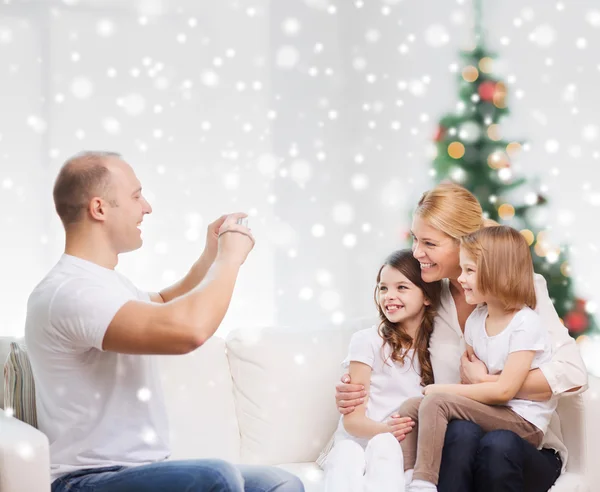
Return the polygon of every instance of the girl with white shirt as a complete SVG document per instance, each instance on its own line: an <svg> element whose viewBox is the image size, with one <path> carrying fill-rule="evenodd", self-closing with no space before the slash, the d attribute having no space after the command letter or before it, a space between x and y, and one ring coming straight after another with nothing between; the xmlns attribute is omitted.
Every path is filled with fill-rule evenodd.
<svg viewBox="0 0 600 492"><path fill-rule="evenodd" d="M455 184L442 184L423 194L414 213L412 222L413 254L420 263L422 279L427 282L442 280L441 303L437 311L429 349L436 383L477 383L497 380L499 376L488 373L487 368L476 356L467 354L464 338L465 321L476 307L466 302L463 289L458 279L461 272L459 261L460 238L486 226L480 204L468 190ZM485 433L476 424L462 420L454 420L449 424L444 445L438 487L439 492L505 492L524 489L530 492L546 492L552 485L567 465L567 450L563 443L558 415L554 412L540 451L510 431L502 430ZM534 281L537 302L535 311L540 315L542 325L550 334L553 351L551 359L529 373L516 397L536 401L544 401L553 396L570 396L562 405L581 405L580 393L587 388L587 373L575 342L561 322L548 295L545 279L536 273ZM336 402L341 414L351 413L366 393L361 384L352 384L349 375L345 374L336 388ZM398 427L406 434L410 433L413 426L410 418L403 417L405 422Z"/></svg>
<svg viewBox="0 0 600 492"><path fill-rule="evenodd" d="M557 403L556 398L541 402L514 398L531 369L535 369L552 358L549 334L541 325L539 315L535 313L536 301L531 254L527 242L519 232L507 226L497 226L483 229L461 238L460 261L462 272L458 279L463 289L467 304L478 306L466 321L465 336L468 355L476 355L487 367L490 373L498 376L498 381L473 384L434 384L424 388L425 397L406 400L399 409L398 413L411 417L417 424L413 433L409 434L402 444L405 471L414 469L414 480L407 489L411 492L426 491L436 492L446 428L450 420L463 419L475 422L486 432L501 429L510 430L537 448L541 443Z"/></svg>
<svg viewBox="0 0 600 492"><path fill-rule="evenodd" d="M404 492L405 482L402 464L402 452L397 435L398 419L389 418L401 401L421 394L424 386L433 383L433 373L429 357L428 346L441 288L440 282L426 283L421 279L419 264L409 249L391 253L378 273L375 294L375 300L380 320L380 325L356 332L351 339L348 355L344 362L353 380L368 387L369 395L365 402L359 404L354 412L341 418L334 439L333 447L325 462L327 492Z"/></svg>

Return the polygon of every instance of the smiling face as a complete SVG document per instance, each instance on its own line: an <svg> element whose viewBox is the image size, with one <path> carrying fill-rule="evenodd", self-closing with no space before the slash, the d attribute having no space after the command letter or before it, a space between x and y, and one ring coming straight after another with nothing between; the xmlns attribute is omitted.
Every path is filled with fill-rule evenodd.
<svg viewBox="0 0 600 492"><path fill-rule="evenodd" d="M140 225L145 215L152 212L152 208L142 194L141 185L134 171L127 163L120 159L114 159L106 164L111 173L112 185L111 194L116 205L107 209L106 228L112 244L118 253L128 252L139 248L142 244Z"/></svg>
<svg viewBox="0 0 600 492"><path fill-rule="evenodd" d="M466 301L468 304L475 305L486 302L485 298L480 292L478 288L477 277L477 264L474 258L470 255L462 248L459 255L460 259L460 264L462 272L458 279L464 291Z"/></svg>
<svg viewBox="0 0 600 492"><path fill-rule="evenodd" d="M413 240L412 248L414 257L418 260L421 266L421 273L422 279L426 282L432 282L446 278L455 279L460 275L459 255L460 247L458 242L446 234L430 225L417 214L413 219L411 232Z"/></svg>
<svg viewBox="0 0 600 492"><path fill-rule="evenodd" d="M431 304L425 296L421 289L415 285L403 274L395 268L389 265L384 265L380 274L380 280L378 284L378 303L381 311L388 320L393 323L405 322L416 318L422 315L426 305Z"/></svg>

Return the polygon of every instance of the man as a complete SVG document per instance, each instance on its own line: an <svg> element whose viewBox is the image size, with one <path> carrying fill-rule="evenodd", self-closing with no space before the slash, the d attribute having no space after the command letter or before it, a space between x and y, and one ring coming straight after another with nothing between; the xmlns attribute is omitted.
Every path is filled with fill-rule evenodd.
<svg viewBox="0 0 600 492"><path fill-rule="evenodd" d="M195 350L213 335L227 311L239 269L255 244L250 229L236 222L246 214L238 213L222 217L209 225L205 250L182 281L158 293L150 294L140 291L126 278L114 270L119 254L137 249L142 245L140 226L145 215L153 211L133 170L117 153L83 152L68 160L59 172L54 188L54 203L66 233L65 254L32 293L28 302L25 336L36 384L38 425L50 441L52 491L139 492L259 491L298 492L305 490L297 477L274 467L235 466L221 460L165 461L169 454L167 417L154 354L183 354Z"/></svg>

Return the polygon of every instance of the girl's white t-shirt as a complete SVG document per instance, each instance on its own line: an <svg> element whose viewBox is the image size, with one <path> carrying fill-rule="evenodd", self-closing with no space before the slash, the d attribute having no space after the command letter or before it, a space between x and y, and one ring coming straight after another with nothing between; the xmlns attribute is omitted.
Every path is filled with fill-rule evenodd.
<svg viewBox="0 0 600 492"><path fill-rule="evenodd" d="M369 392L369 397L366 407L366 416L374 421L381 422L390 416L408 398L422 395L421 376L420 364L412 349L407 352L404 365L391 359L392 350L388 343L384 344L376 326L355 332L350 340L348 355L342 364L346 369L351 361L362 362L372 368ZM347 433L343 426L343 417L341 417L336 434L336 442L341 439L353 439L366 446L367 440L356 438Z"/></svg>
<svg viewBox="0 0 600 492"><path fill-rule="evenodd" d="M488 316L488 310L487 305L480 305L472 313L466 321L464 334L466 344L472 346L475 354L487 366L489 374L494 375L500 374L503 370L510 354L521 351L534 351L535 353L530 369L536 369L551 359L551 347L549 334L541 325L540 316L530 308L526 307L517 312L503 331L493 336L489 335L486 330L486 320ZM557 404L557 397L553 397L549 400L541 402L521 399L510 400L507 404L513 411L545 433Z"/></svg>
<svg viewBox="0 0 600 492"><path fill-rule="evenodd" d="M543 276L535 273L534 280L537 304L535 311L540 315L542 327L547 330L550 336L553 354L551 360L543 364L539 367L550 385L553 395L560 396L575 387L581 387L578 391L567 393L569 399L574 398L574 406L581 405L579 394L588 388L587 371L576 343L560 320L548 293L546 282ZM445 278L442 282L442 294L429 347L435 383L456 384L460 383L460 358L466 349L464 338L458 319L456 307L449 288L449 281ZM568 452L563 440L558 412L554 412L548 430L544 436L542 447L553 449L559 452L562 462L564 473L568 459Z"/></svg>

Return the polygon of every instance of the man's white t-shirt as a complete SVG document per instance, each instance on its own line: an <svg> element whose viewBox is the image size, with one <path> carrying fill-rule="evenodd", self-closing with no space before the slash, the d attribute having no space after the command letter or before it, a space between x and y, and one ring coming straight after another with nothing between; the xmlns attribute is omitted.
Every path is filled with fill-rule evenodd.
<svg viewBox="0 0 600 492"><path fill-rule="evenodd" d="M464 335L466 343L472 346L475 354L487 366L489 374L494 375L500 374L503 370L510 354L519 351L534 351L535 353L530 369L537 369L543 364L551 360L552 355L550 337L545 327L542 327L540 317L537 313L528 307L524 307L516 313L504 330L493 336L488 335L486 328L486 320L488 316L488 309L486 304L478 306L470 315L466 322ZM522 399L511 399L507 404L510 408L524 419L533 424L545 433L557 405L557 398L553 397L547 401L533 401Z"/></svg>
<svg viewBox="0 0 600 492"><path fill-rule="evenodd" d="M121 274L88 261L65 254L31 294L28 301L25 340L35 380L38 427L49 439L52 480L75 470L116 465L135 466L166 459L170 453L167 415L155 356L121 354L101 350L104 334L117 311L130 300L150 301L149 295L139 290Z"/></svg>
<svg viewBox="0 0 600 492"><path fill-rule="evenodd" d="M372 368L369 391L369 397L366 407L366 416L374 421L382 422L390 416L407 398L422 396L421 375L420 364L412 349L407 352L404 364L390 359L392 350L389 344L383 344L383 339L379 334L377 326L362 330L353 334L350 342L348 355L341 365L347 368L352 360L364 363ZM353 439L364 447L369 440L354 437L347 433L343 425L343 417L341 417L335 436L335 443L345 439Z"/></svg>

